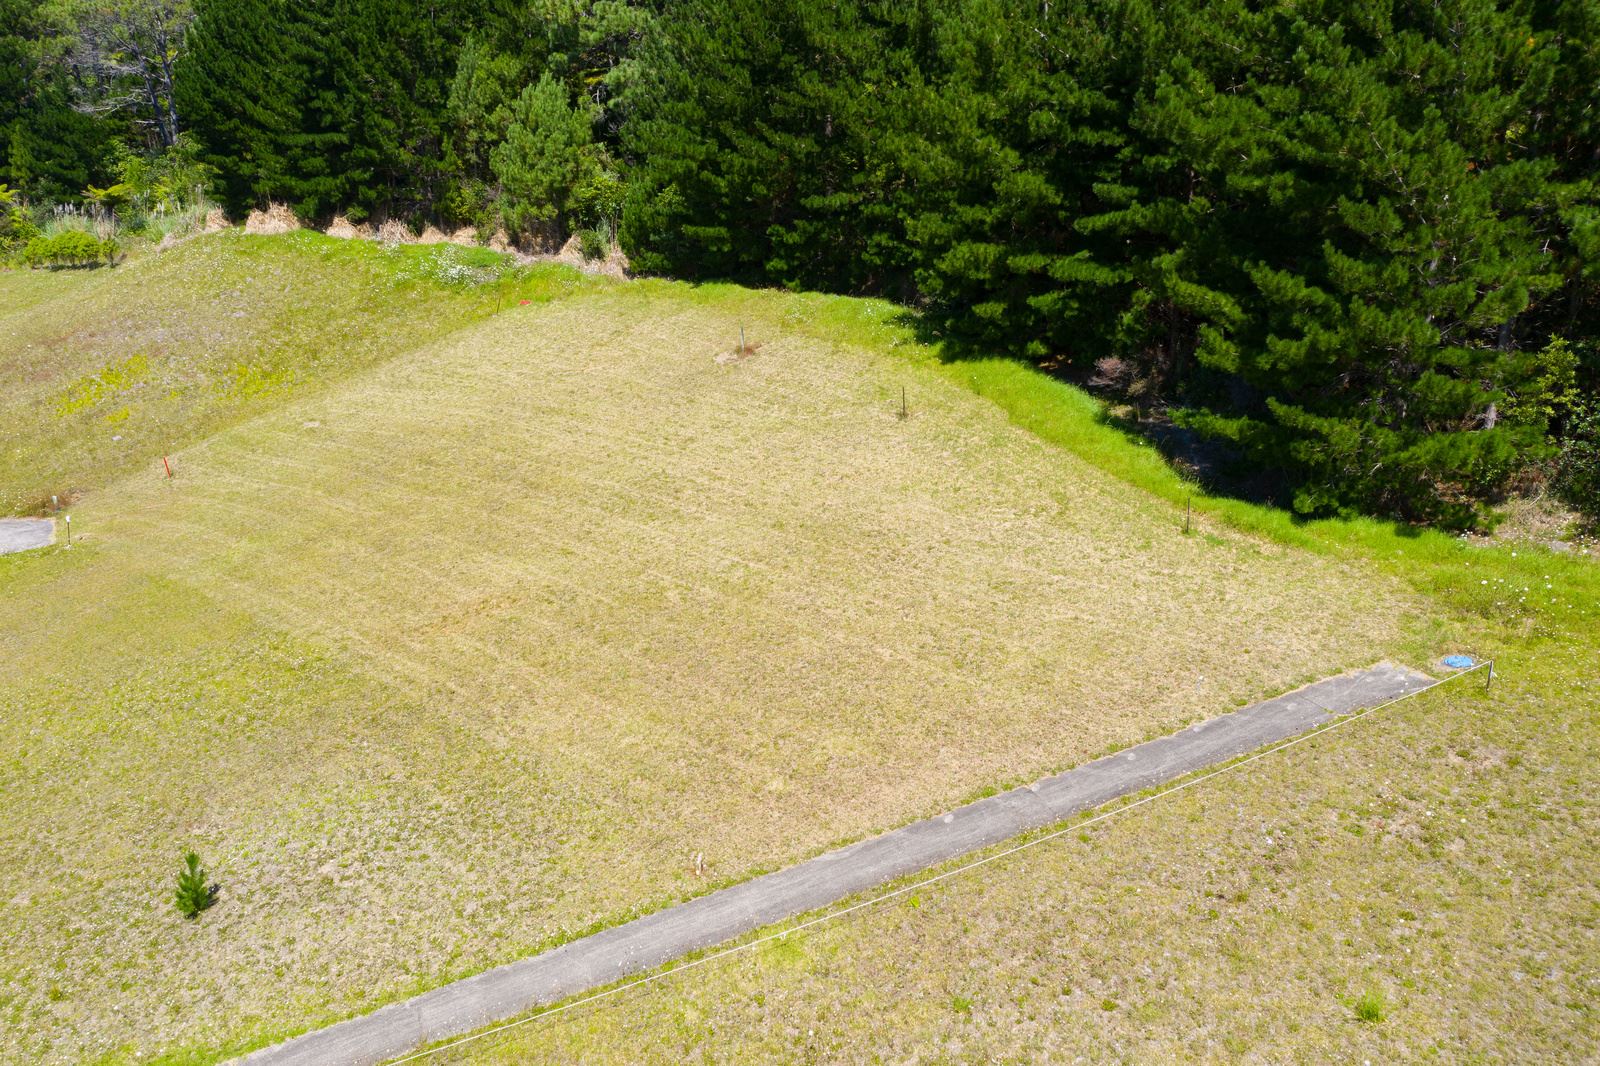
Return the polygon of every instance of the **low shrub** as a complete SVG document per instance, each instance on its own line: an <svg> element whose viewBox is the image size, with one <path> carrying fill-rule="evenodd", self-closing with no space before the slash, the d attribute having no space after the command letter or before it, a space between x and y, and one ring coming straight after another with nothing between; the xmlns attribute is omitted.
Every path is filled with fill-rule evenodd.
<svg viewBox="0 0 1600 1066"><path fill-rule="evenodd" d="M51 267L82 267L114 262L119 251L115 239L101 239L90 233L79 230L64 230L49 236L37 236L29 240L23 250L23 259L28 265L36 268Z"/></svg>
<svg viewBox="0 0 1600 1066"><path fill-rule="evenodd" d="M609 234L598 228L587 228L580 231L579 236L581 253L585 259L590 260L602 259L607 255L610 244Z"/></svg>
<svg viewBox="0 0 1600 1066"><path fill-rule="evenodd" d="M5 257L38 235L38 231L26 214L17 203L15 191L0 182L0 257Z"/></svg>
<svg viewBox="0 0 1600 1066"><path fill-rule="evenodd" d="M465 180L448 188L441 199L439 210L441 220L453 228L470 227L479 234L492 233L498 222L498 211L492 191L486 183L480 180Z"/></svg>

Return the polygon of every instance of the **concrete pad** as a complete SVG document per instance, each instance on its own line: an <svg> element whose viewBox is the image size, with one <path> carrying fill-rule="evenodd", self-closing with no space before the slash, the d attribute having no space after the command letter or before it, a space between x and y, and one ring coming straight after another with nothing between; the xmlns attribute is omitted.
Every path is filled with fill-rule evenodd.
<svg viewBox="0 0 1600 1066"><path fill-rule="evenodd" d="M19 552L49 546L54 540L54 522L50 519L7 518L0 520L0 554Z"/></svg>
<svg viewBox="0 0 1600 1066"><path fill-rule="evenodd" d="M1432 681L1427 676L1387 663L1381 663L1371 669L1328 679L1304 690L1310 698L1325 710L1335 714L1346 714L1393 699L1425 686Z"/></svg>
<svg viewBox="0 0 1600 1066"><path fill-rule="evenodd" d="M243 1062L265 1066L369 1066L400 1055L422 1044L449 1038L657 967L792 917L829 906L854 895L1032 830L1051 825L1103 804L1298 735L1341 714L1382 703L1425 687L1432 678L1385 662L1371 669L1331 678L1103 758L1027 786L987 798L595 934L251 1054Z"/></svg>

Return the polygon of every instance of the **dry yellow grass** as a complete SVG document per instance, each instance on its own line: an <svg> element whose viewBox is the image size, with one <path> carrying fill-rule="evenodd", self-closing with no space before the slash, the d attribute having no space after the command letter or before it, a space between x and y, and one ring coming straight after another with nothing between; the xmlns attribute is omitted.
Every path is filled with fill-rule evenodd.
<svg viewBox="0 0 1600 1066"><path fill-rule="evenodd" d="M504 314L219 434L183 452L172 483L152 464L75 510L80 547L0 560L0 780L9 813L0 828L1 1057L63 1061L168 1054L200 1059L283 1035L536 950L563 936L941 809L987 788L1043 774L1316 676L1377 659L1403 641L1412 600L1386 578L1205 522L1182 537L1180 512L1013 427L999 410L900 355L820 339L797 298L635 284ZM168 902L179 853L193 845L216 871L222 900L197 923L183 923ZM749 359L722 362L741 322L763 346ZM896 417L903 385L912 417Z"/></svg>

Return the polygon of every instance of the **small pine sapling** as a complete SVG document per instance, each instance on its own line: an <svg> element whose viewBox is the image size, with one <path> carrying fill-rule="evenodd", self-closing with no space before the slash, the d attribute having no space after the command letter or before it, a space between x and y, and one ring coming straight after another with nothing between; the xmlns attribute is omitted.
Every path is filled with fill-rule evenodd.
<svg viewBox="0 0 1600 1066"><path fill-rule="evenodd" d="M175 897L176 906L186 919L194 919L214 902L217 890L215 886L207 884L208 874L201 866L198 855L191 851L186 854L183 867L179 872Z"/></svg>

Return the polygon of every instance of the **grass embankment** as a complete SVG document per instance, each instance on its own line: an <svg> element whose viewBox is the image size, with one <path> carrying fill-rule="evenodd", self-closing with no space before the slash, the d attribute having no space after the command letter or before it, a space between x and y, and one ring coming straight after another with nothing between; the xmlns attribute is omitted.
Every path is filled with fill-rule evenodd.
<svg viewBox="0 0 1600 1066"><path fill-rule="evenodd" d="M1600 746L1600 567L1594 559L1524 545L1489 548L1369 521L1292 523L1280 513L1232 501L1196 497L1200 514L1404 580L1426 598L1438 640L1498 658L1499 676L1487 692L1478 673L1210 781L884 904L619 995L442 1052L432 1061L489 1064L531 1061L880 1061L1589 1061L1600 1038L1600 800L1593 777ZM1019 423L1154 495L1180 503L1190 490L1151 453L1104 424L1087 396L1010 363L952 363L944 372L998 402Z"/></svg>
<svg viewBox="0 0 1600 1066"><path fill-rule="evenodd" d="M566 937L1074 763L1294 684L1391 653L1421 664L1444 646L1404 584L1334 554L1309 553L1203 515L1184 537L1180 507L1039 439L963 388L906 334L886 305L715 287L592 284L560 301L510 310L421 345L397 328L391 357L340 309L351 301L379 331L406 262L308 237L253 242L229 236L186 244L196 287L270 257L284 280L325 269L324 282L272 306L326 341L315 372L260 406L219 406L221 430L178 452L171 482L152 450L73 509L79 545L0 559L0 790L4 790L0 1058L207 1061L538 950ZM218 905L188 924L169 902L179 855L195 847L224 886ZM210 344L249 366L263 333L206 298ZM93 344L54 362L54 399L110 358ZM121 393L59 415L70 441L101 432ZM482 315L498 302L493 290L416 297L415 329L434 302ZM113 291L128 271L84 281L109 308L143 298ZM377 296L342 295L330 285L366 274ZM728 361L742 323L760 351Z"/></svg>
<svg viewBox="0 0 1600 1066"><path fill-rule="evenodd" d="M0 514L39 513L53 495L70 500L230 425L427 343L522 299L541 302L595 285L578 273L554 268L515 268L491 252L449 245L384 247L367 241L341 241L306 231L267 240L228 230L114 267L94 270L12 270L0 277Z"/></svg>

